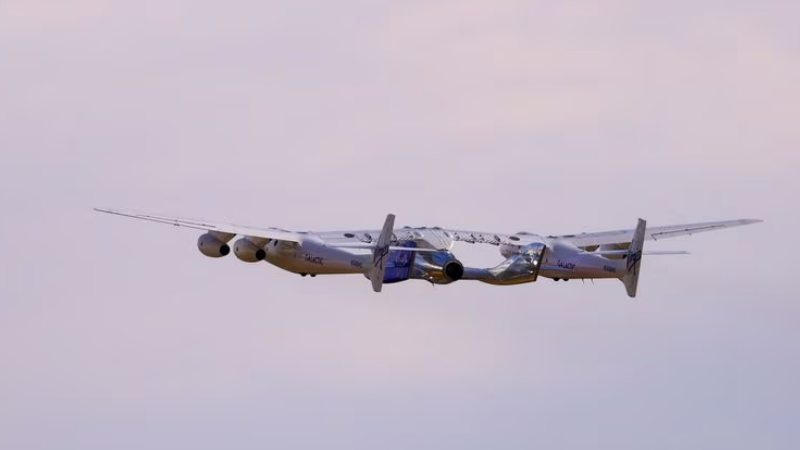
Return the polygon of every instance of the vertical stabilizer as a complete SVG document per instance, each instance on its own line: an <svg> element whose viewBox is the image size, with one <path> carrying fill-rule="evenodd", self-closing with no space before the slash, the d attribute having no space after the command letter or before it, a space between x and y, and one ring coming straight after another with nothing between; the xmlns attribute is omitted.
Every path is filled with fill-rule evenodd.
<svg viewBox="0 0 800 450"><path fill-rule="evenodd" d="M370 273L370 278L374 292L381 292L386 271L386 266L393 236L393 232L395 219L395 215L389 214L387 217L373 254L373 264Z"/></svg>
<svg viewBox="0 0 800 450"><path fill-rule="evenodd" d="M639 219L630 247L629 252L624 259L626 270L622 279L629 297L634 298L636 297L639 276L646 230L646 220Z"/></svg>

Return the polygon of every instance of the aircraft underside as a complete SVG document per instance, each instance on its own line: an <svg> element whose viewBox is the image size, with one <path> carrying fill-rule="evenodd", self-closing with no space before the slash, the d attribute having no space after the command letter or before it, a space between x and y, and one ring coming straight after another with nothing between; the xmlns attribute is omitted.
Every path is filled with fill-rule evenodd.
<svg viewBox="0 0 800 450"><path fill-rule="evenodd" d="M646 222L640 219L635 229L550 236L545 237L525 232L513 234L476 232L423 227L394 229L394 215L388 215L382 230L361 230L338 232L297 232L280 229L211 223L207 221L103 209L99 212L205 231L198 240L198 250L207 257L218 258L234 253L237 259L249 263L267 262L282 269L305 276L361 274L370 279L374 292L381 292L383 285L420 279L435 284L447 284L464 280L478 281L494 285L516 285L532 283L543 277L559 280L582 279L617 279L622 281L630 298L636 296L641 263L643 255L687 254L680 251L644 251L644 242L758 223L756 219L744 219L647 228ZM497 246L504 260L486 268L465 267L452 251L456 242ZM229 244L239 235L232 248Z"/></svg>

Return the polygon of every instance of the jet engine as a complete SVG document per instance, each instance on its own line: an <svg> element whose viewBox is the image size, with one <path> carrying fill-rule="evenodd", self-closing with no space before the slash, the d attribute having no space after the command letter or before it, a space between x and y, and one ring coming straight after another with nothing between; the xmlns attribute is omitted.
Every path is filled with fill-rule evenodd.
<svg viewBox="0 0 800 450"><path fill-rule="evenodd" d="M419 279L423 279L436 284L448 284L460 280L464 275L465 270L463 264L450 252L442 251L444 252L426 253L417 253L413 267L413 274L411 278Z"/></svg>
<svg viewBox="0 0 800 450"><path fill-rule="evenodd" d="M201 236L198 240L198 248L202 254L208 257L217 258L227 256L231 250L227 242L231 240L235 235L224 233L210 232Z"/></svg>
<svg viewBox="0 0 800 450"><path fill-rule="evenodd" d="M444 266L443 271L446 277L453 281L457 281L461 279L464 274L464 265L459 261L454 259L447 262Z"/></svg>
<svg viewBox="0 0 800 450"><path fill-rule="evenodd" d="M243 238L235 242L234 247L234 253L239 260L250 263L255 263L264 260L266 257L266 252L263 247L263 245L259 245L248 238Z"/></svg>
<svg viewBox="0 0 800 450"><path fill-rule="evenodd" d="M450 284L463 278L465 271L463 264L450 252L445 250L432 252L421 252L415 251L416 243L407 241L403 246L408 250L395 250L390 252L388 258L385 262L386 268L383 283L388 284L401 282L411 279L421 279L436 284ZM371 277L368 270L364 274L367 278Z"/></svg>

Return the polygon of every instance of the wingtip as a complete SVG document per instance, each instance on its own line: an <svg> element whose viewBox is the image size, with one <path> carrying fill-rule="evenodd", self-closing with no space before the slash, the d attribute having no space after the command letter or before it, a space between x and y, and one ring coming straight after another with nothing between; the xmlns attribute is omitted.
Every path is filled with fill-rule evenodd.
<svg viewBox="0 0 800 450"><path fill-rule="evenodd" d="M116 215L123 215L126 214L122 211L111 208L101 207L95 207L94 206L93 211L100 213Z"/></svg>

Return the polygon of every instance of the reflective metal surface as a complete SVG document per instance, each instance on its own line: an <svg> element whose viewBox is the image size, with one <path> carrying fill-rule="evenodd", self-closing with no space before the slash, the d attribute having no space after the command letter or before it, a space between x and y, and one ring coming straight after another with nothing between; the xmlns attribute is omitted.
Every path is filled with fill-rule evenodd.
<svg viewBox="0 0 800 450"><path fill-rule="evenodd" d="M465 268L464 279L476 280L495 285L511 285L534 282L537 280L541 266L546 250L547 245L536 243L519 248L519 252L511 255L501 264L490 269Z"/></svg>
<svg viewBox="0 0 800 450"><path fill-rule="evenodd" d="M460 279L464 271L463 266L451 252L437 252L435 253L417 253L410 278L425 280L435 284L449 284Z"/></svg>

